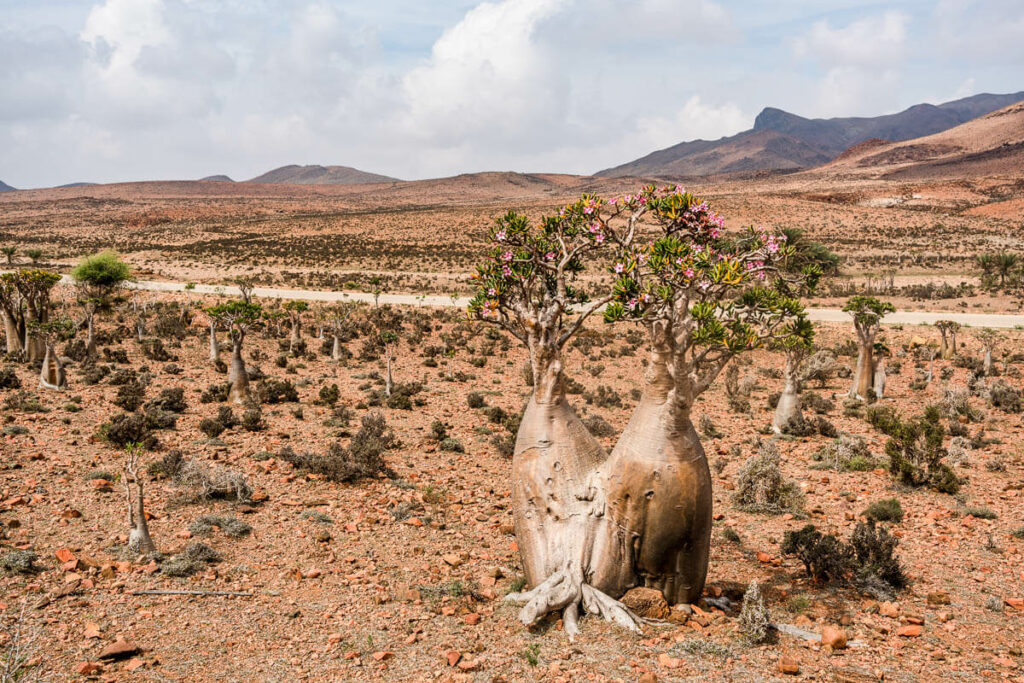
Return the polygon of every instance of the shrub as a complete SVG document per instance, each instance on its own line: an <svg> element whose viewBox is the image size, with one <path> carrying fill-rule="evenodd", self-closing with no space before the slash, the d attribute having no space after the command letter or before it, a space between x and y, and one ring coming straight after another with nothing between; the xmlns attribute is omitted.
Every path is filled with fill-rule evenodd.
<svg viewBox="0 0 1024 683"><path fill-rule="evenodd" d="M720 438L725 435L718 430L710 416L706 414L702 414L698 423L701 432L705 437L715 439Z"/></svg>
<svg viewBox="0 0 1024 683"><path fill-rule="evenodd" d="M769 641L773 633L770 613L765 605L760 589L759 584L756 580L751 582L744 595L739 620L740 629L748 641L754 644L759 644Z"/></svg>
<svg viewBox="0 0 1024 683"><path fill-rule="evenodd" d="M322 386L319 391L319 400L325 405L330 406L334 406L340 398L340 391L337 384L331 384L330 386L326 385Z"/></svg>
<svg viewBox="0 0 1024 683"><path fill-rule="evenodd" d="M244 474L225 467L208 466L194 459L181 458L177 464L174 479L179 485L192 489L198 499L204 500L223 499L244 502L251 500L252 490Z"/></svg>
<svg viewBox="0 0 1024 683"><path fill-rule="evenodd" d="M800 404L803 409L811 411L819 415L829 414L834 409L835 405L833 401L829 400L814 392L804 392L800 398Z"/></svg>
<svg viewBox="0 0 1024 683"><path fill-rule="evenodd" d="M900 501L895 498L889 498L876 501L872 503L861 513L866 517L877 521L899 523L903 521L904 513Z"/></svg>
<svg viewBox="0 0 1024 683"><path fill-rule="evenodd" d="M490 441L497 451L499 455L505 458L512 458L514 454L516 439L514 435L505 433L507 434L495 434Z"/></svg>
<svg viewBox="0 0 1024 683"><path fill-rule="evenodd" d="M816 581L824 583L833 582L840 583L850 581L862 589L876 594L887 594L889 590L903 588L908 583L899 562L893 553L898 542L884 527L877 527L873 518L856 526L848 544L829 534L823 534L812 525L807 525L799 531L789 531L785 533L780 549L783 554L795 555L800 559L809 575Z"/></svg>
<svg viewBox="0 0 1024 683"><path fill-rule="evenodd" d="M143 354L146 358L158 362L178 361L177 357L170 354L166 349L160 339L144 340L141 345Z"/></svg>
<svg viewBox="0 0 1024 683"><path fill-rule="evenodd" d="M13 367L3 367L0 371L0 389L21 389L21 383Z"/></svg>
<svg viewBox="0 0 1024 683"><path fill-rule="evenodd" d="M802 496L793 482L785 480L781 471L781 462L776 444L771 441L758 443L758 453L745 462L739 473L735 501L741 509L751 512L778 514L789 511L799 511L802 507Z"/></svg>
<svg viewBox="0 0 1024 683"><path fill-rule="evenodd" d="M177 416L175 413L156 407L148 407L145 413L145 419L148 427L155 430L168 429L172 429L176 426Z"/></svg>
<svg viewBox="0 0 1024 683"><path fill-rule="evenodd" d="M969 402L970 393L967 388L954 387L945 389L941 407L944 417L952 420L956 420L962 416L969 422L975 422L979 421L983 418L982 414L971 406Z"/></svg>
<svg viewBox="0 0 1024 683"><path fill-rule="evenodd" d="M116 405L129 412L133 412L137 410L142 403L145 395L145 388L139 381L135 381L121 385L113 402Z"/></svg>
<svg viewBox="0 0 1024 683"><path fill-rule="evenodd" d="M463 445L456 438L449 437L440 442L439 446L442 451L461 453L465 452Z"/></svg>
<svg viewBox="0 0 1024 683"><path fill-rule="evenodd" d="M444 440L448 434L446 425L441 420L434 420L431 425L431 434L433 439L439 442Z"/></svg>
<svg viewBox="0 0 1024 683"><path fill-rule="evenodd" d="M253 406L246 409L243 413L241 420L241 425L244 430L251 432L259 432L266 428L266 424L263 420L261 407L257 406Z"/></svg>
<svg viewBox="0 0 1024 683"><path fill-rule="evenodd" d="M813 455L813 459L821 462L825 468L841 471L863 471L874 469L876 463L869 450L866 441L861 437L842 434Z"/></svg>
<svg viewBox="0 0 1024 683"><path fill-rule="evenodd" d="M583 398L588 405L592 404L598 407L603 408L622 407L622 398L618 393L609 387L604 385L599 385L595 392L587 392L583 394Z"/></svg>
<svg viewBox="0 0 1024 683"><path fill-rule="evenodd" d="M890 459L890 472L899 482L911 486L927 486L943 493L955 493L959 490L960 482L949 466L941 461L946 455L943 445L945 431L940 423L940 409L934 405L926 408L924 415L912 420L902 420L893 414L886 431L891 437L886 445L886 452Z"/></svg>
<svg viewBox="0 0 1024 683"><path fill-rule="evenodd" d="M265 404L275 404L287 402L298 402L299 399L297 391L293 384L287 380L281 380L274 378L267 378L257 383L254 396L258 397L258 402Z"/></svg>
<svg viewBox="0 0 1024 683"><path fill-rule="evenodd" d="M608 422L598 415L595 415L584 418L582 421L584 425L591 434L596 437L608 437L616 435L615 429Z"/></svg>
<svg viewBox="0 0 1024 683"><path fill-rule="evenodd" d="M83 366L82 379L85 384L90 385L96 385L111 373L111 367L108 365L93 363Z"/></svg>
<svg viewBox="0 0 1024 683"><path fill-rule="evenodd" d="M175 449L168 452L159 460L151 462L147 467L147 472L152 476L172 479L176 478L184 461L183 453L179 450Z"/></svg>
<svg viewBox="0 0 1024 683"><path fill-rule="evenodd" d="M208 417L203 419L200 423L199 426L200 431L208 437L214 439L220 436L225 431L225 427L223 423L217 419Z"/></svg>
<svg viewBox="0 0 1024 683"><path fill-rule="evenodd" d="M112 417L110 422L103 425L100 429L101 434L107 441L115 446L122 448L131 443L137 443L148 449L152 449L156 444L156 440L144 416L137 413L126 413Z"/></svg>
<svg viewBox="0 0 1024 683"><path fill-rule="evenodd" d="M40 570L35 564L37 556L34 552L23 550L13 550L0 555L0 570L9 574L31 574Z"/></svg>
<svg viewBox="0 0 1024 683"><path fill-rule="evenodd" d="M993 383L989 389L989 400L992 406L1001 410L1007 413L1020 413L1022 410L1022 405L1021 392L1000 379Z"/></svg>
<svg viewBox="0 0 1024 683"><path fill-rule="evenodd" d="M194 521L189 527L189 532L194 536L208 535L216 528L220 529L223 533L231 537L239 538L249 535L252 530L252 526L232 516L204 515Z"/></svg>
<svg viewBox="0 0 1024 683"><path fill-rule="evenodd" d="M346 406L342 405L334 408L330 417L325 422L326 426L341 428L348 428L354 413Z"/></svg>
<svg viewBox="0 0 1024 683"><path fill-rule="evenodd" d="M507 418L507 413L501 408L497 406L489 406L482 411L491 423L500 424Z"/></svg>
<svg viewBox="0 0 1024 683"><path fill-rule="evenodd" d="M229 429L239 425L240 421L235 415L231 407L229 406L220 406L218 410L217 420L226 428Z"/></svg>
<svg viewBox="0 0 1024 683"><path fill-rule="evenodd" d="M158 397L148 402L146 407L153 407L174 413L183 413L188 408L184 398L184 389L180 387L163 389L158 396Z"/></svg>
<svg viewBox="0 0 1024 683"><path fill-rule="evenodd" d="M332 443L325 455L299 454L288 446L280 452L279 457L299 469L323 476L332 481L349 482L383 473L391 477L392 473L382 458L384 451L396 445L396 440L385 419L380 414L371 414L363 417L360 429L352 438L347 449L338 442Z"/></svg>
<svg viewBox="0 0 1024 683"><path fill-rule="evenodd" d="M200 403L207 403L222 402L227 401L230 390L230 383L214 383L209 385L207 389L203 391L200 397Z"/></svg>
<svg viewBox="0 0 1024 683"><path fill-rule="evenodd" d="M469 393L467 396L467 403L470 408L475 409L481 408L487 405L484 396L479 392L474 391Z"/></svg>

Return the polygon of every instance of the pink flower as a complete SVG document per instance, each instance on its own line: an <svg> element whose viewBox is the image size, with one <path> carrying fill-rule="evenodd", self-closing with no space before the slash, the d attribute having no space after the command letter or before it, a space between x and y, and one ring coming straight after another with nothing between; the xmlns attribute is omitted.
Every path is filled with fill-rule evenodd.
<svg viewBox="0 0 1024 683"><path fill-rule="evenodd" d="M555 258L555 253L551 252L549 252L545 254L545 259L549 261L554 260Z"/></svg>
<svg viewBox="0 0 1024 683"><path fill-rule="evenodd" d="M624 272L625 268L623 264L621 263L616 263L614 267L614 272L618 274L620 274Z"/></svg>
<svg viewBox="0 0 1024 683"><path fill-rule="evenodd" d="M602 244L605 238L603 234L598 233L595 237L595 241L598 245Z"/></svg>
<svg viewBox="0 0 1024 683"><path fill-rule="evenodd" d="M685 277L692 280L695 276L695 272L692 268L688 268L684 273Z"/></svg>
<svg viewBox="0 0 1024 683"><path fill-rule="evenodd" d="M494 288L489 288L488 291L488 295L494 297L492 296L496 296L497 292Z"/></svg>
<svg viewBox="0 0 1024 683"><path fill-rule="evenodd" d="M506 239L506 234L505 230L500 230L496 235L496 239L500 242L504 242Z"/></svg>
<svg viewBox="0 0 1024 683"><path fill-rule="evenodd" d="M510 277L512 273L511 269L507 265L502 267L502 272L505 277Z"/></svg>

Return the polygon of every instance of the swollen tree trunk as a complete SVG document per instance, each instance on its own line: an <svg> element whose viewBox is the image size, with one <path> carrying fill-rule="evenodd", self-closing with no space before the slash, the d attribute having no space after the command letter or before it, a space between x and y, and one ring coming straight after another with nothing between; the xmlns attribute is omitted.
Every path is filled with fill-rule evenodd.
<svg viewBox="0 0 1024 683"><path fill-rule="evenodd" d="M940 342L939 357L945 360L951 359L952 355L950 351L950 347L948 341L948 333L946 328L940 327L939 329L941 337Z"/></svg>
<svg viewBox="0 0 1024 683"><path fill-rule="evenodd" d="M385 394L389 399L392 394L393 381L392 372L392 354L389 347L385 351L386 368L385 385Z"/></svg>
<svg viewBox="0 0 1024 683"><path fill-rule="evenodd" d="M231 384L228 399L231 402L238 404L243 404L247 402L249 398L249 381L247 372L244 361L241 354L242 348L242 339L233 340L231 363L229 371L229 380Z"/></svg>
<svg viewBox="0 0 1024 683"><path fill-rule="evenodd" d="M216 332L216 323L211 319L210 326L210 361L215 363L220 360L219 353L219 347Z"/></svg>
<svg viewBox="0 0 1024 683"><path fill-rule="evenodd" d="M86 350L87 356L92 357L96 351L95 331L94 320L95 315L92 311L88 311L86 320L87 330L87 339Z"/></svg>
<svg viewBox="0 0 1024 683"><path fill-rule="evenodd" d="M341 340L338 334L333 335L333 339L331 357L333 361L339 361L342 359L341 346Z"/></svg>
<svg viewBox="0 0 1024 683"><path fill-rule="evenodd" d="M877 361L874 377L874 390L876 398L879 399L883 398L885 389L886 379L885 361L883 356Z"/></svg>
<svg viewBox="0 0 1024 683"><path fill-rule="evenodd" d="M136 338L137 342L141 343L145 335L145 319L143 315L138 315L136 322Z"/></svg>
<svg viewBox="0 0 1024 683"><path fill-rule="evenodd" d="M955 327L950 330L951 341L950 346L950 358L956 357L957 353L957 344L956 337L957 331Z"/></svg>
<svg viewBox="0 0 1024 683"><path fill-rule="evenodd" d="M40 376L40 385L45 388L56 390L61 390L66 387L66 377L65 370L52 344L45 343L45 351Z"/></svg>
<svg viewBox="0 0 1024 683"><path fill-rule="evenodd" d="M866 399L873 388L875 365L873 350L874 336L862 336L859 340L858 356L854 378L850 393L852 398Z"/></svg>
<svg viewBox="0 0 1024 683"><path fill-rule="evenodd" d="M989 346L984 349L983 364L983 368L985 376L992 376L993 365L992 350Z"/></svg>
<svg viewBox="0 0 1024 683"><path fill-rule="evenodd" d="M2 313L6 338L6 351L10 354L23 352L24 348L17 323L5 308Z"/></svg>
<svg viewBox="0 0 1024 683"><path fill-rule="evenodd" d="M788 349L786 355L786 362L784 372L784 386L777 403L772 425L774 433L781 434L793 427L802 426L804 421L800 406L800 382L799 375L802 356L798 356L800 349Z"/></svg>
<svg viewBox="0 0 1024 683"><path fill-rule="evenodd" d="M291 333L289 350L292 354L301 344L301 318L297 315L293 314L292 319Z"/></svg>
<svg viewBox="0 0 1024 683"><path fill-rule="evenodd" d="M701 443L689 416L693 397L687 396L685 381L678 383L669 353L663 349L653 349L643 396L602 471L599 487L606 500L605 523L597 528L589 563L589 584L616 599L633 586L640 585L658 589L670 603L694 603L703 591L708 566L713 502L710 473Z"/></svg>
<svg viewBox="0 0 1024 683"><path fill-rule="evenodd" d="M150 535L144 509L144 498L143 483L135 471L126 471L125 484L129 514L129 525L130 529L128 547L132 552L143 554L155 552L156 548Z"/></svg>

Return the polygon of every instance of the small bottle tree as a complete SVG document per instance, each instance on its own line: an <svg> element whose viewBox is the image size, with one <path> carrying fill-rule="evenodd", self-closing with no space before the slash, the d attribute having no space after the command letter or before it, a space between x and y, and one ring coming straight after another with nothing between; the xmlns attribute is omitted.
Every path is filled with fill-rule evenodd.
<svg viewBox="0 0 1024 683"><path fill-rule="evenodd" d="M954 321L948 320L940 320L935 323L936 328L940 333L941 337L939 353L939 357L944 360L952 359L957 353L956 335L960 328L960 324Z"/></svg>
<svg viewBox="0 0 1024 683"><path fill-rule="evenodd" d="M783 374L784 385L777 404L772 423L773 432L777 434L803 431L804 420L800 405L800 396L804 374L804 364L813 351L813 327L807 317L800 317L794 324L794 329L799 333L784 338L772 345L777 349L782 350L785 355Z"/></svg>
<svg viewBox="0 0 1024 683"><path fill-rule="evenodd" d="M21 354L24 350L25 326L25 306L16 283L17 274L13 273L0 274L0 314L2 314L6 339L6 349L8 354Z"/></svg>
<svg viewBox="0 0 1024 683"><path fill-rule="evenodd" d="M37 269L23 269L14 274L13 282L26 309L24 335L25 333L24 347L27 351L29 363L42 360L46 350L45 341L33 333L32 323L36 324L35 330L49 321L51 292L61 279L59 274Z"/></svg>
<svg viewBox="0 0 1024 683"><path fill-rule="evenodd" d="M73 338L76 328L74 322L67 318L57 318L43 323L31 322L29 326L34 336L43 342L45 350L40 375L40 385L45 388L56 390L63 390L66 386L66 373L62 362L56 350L57 341L65 341Z"/></svg>
<svg viewBox="0 0 1024 683"><path fill-rule="evenodd" d="M289 315L291 326L291 331L289 349L290 353L294 354L298 353L302 346L302 314L309 310L309 306L306 301L298 300L291 300L284 304L283 308Z"/></svg>
<svg viewBox="0 0 1024 683"><path fill-rule="evenodd" d="M139 472L140 459L143 449L140 444L128 443L125 448L122 479L125 490L128 513L129 531L128 547L130 551L139 554L153 553L157 550L149 532L145 511L144 494L144 484Z"/></svg>
<svg viewBox="0 0 1024 683"><path fill-rule="evenodd" d="M1001 334L990 328L984 328L979 331L977 336L982 345L983 351L983 370L986 376L992 376L994 372L993 353L999 342L1003 337Z"/></svg>
<svg viewBox="0 0 1024 683"><path fill-rule="evenodd" d="M889 302L866 296L853 296L848 299L842 310L852 316L858 343L858 356L854 379L850 392L851 397L866 400L874 391L875 369L874 345L882 320L887 314L895 311L895 307Z"/></svg>
<svg viewBox="0 0 1024 683"><path fill-rule="evenodd" d="M208 308L206 312L217 325L228 332L232 345L232 353L228 376L230 387L228 400L237 404L245 404L249 398L249 379L242 355L243 345L249 330L260 322L262 313L261 305L236 300Z"/></svg>
<svg viewBox="0 0 1024 683"><path fill-rule="evenodd" d="M350 302L341 302L329 308L327 314L329 327L332 338L331 360L340 362L343 358L342 343L352 332L354 328L353 315L358 305Z"/></svg>
<svg viewBox="0 0 1024 683"><path fill-rule="evenodd" d="M0 253L3 253L6 258L6 262L7 266L14 266L14 258L17 252L17 247L12 245L8 245L0 249Z"/></svg>
<svg viewBox="0 0 1024 683"><path fill-rule="evenodd" d="M373 328L375 337L374 341L383 353L385 362L385 395L390 398L392 394L393 384L392 368L398 350L399 336L404 327L403 318L400 312L388 305L375 308L369 313L369 320Z"/></svg>
<svg viewBox="0 0 1024 683"><path fill-rule="evenodd" d="M85 258L71 271L72 278L75 282L78 293L78 301L85 311L87 330L87 351L89 355L95 354L95 331L94 320L96 313L109 307L111 300L119 289L132 279L131 267L123 261L116 252L108 250Z"/></svg>

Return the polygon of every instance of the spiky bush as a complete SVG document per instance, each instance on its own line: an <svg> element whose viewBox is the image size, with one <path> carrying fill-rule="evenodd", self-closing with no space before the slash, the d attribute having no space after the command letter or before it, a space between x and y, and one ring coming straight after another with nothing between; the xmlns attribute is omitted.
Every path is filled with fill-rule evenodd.
<svg viewBox="0 0 1024 683"><path fill-rule="evenodd" d="M739 473L735 501L740 508L746 511L773 514L779 514L789 511L799 511L802 507L802 496L794 483L785 479L781 470L781 461L776 444L772 441L759 442L757 454L746 461Z"/></svg>
<svg viewBox="0 0 1024 683"><path fill-rule="evenodd" d="M936 406L927 406L924 414L916 418L905 420L894 414L885 419L883 432L891 437L886 445L886 452L890 459L890 472L900 483L911 486L927 486L943 493L957 493L961 484L952 469L943 461L947 454L943 446L945 431L940 422L941 410Z"/></svg>
<svg viewBox="0 0 1024 683"><path fill-rule="evenodd" d="M754 644L764 643L771 639L773 632L770 612L765 605L758 582L756 580L751 582L744 595L743 602L739 618L739 626L747 640Z"/></svg>

